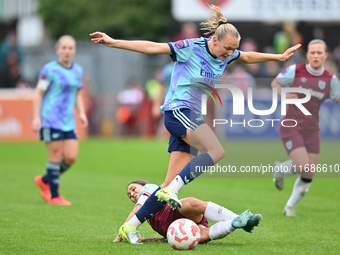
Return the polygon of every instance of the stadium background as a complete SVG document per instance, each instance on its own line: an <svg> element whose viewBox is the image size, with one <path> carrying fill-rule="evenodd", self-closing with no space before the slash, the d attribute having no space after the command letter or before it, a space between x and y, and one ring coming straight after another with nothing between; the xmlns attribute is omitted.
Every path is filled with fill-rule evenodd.
<svg viewBox="0 0 340 255"><path fill-rule="evenodd" d="M0 0L0 41L4 40L9 31L15 31L22 54L19 82L13 87L1 82L0 95L0 202L2 206L0 217L0 254L105 254L109 253L118 254L136 251L123 243L112 247L111 241L132 205L126 198L125 184L135 179L146 179L157 184L163 181L168 161L166 134L160 125L156 134L153 127L155 120L150 120L151 109L152 90L158 83L153 80L169 62L169 56L149 56L136 53L110 49L101 45L93 45L88 34L97 30L107 32L114 37L125 39L150 39L162 42L172 41L180 36L183 25L190 21L196 25L207 16L209 11L204 0L167 0L158 5L152 1L100 0L96 1L76 0ZM337 240L340 225L336 219L340 201L337 178L321 178L315 183L299 208L306 218L283 219L281 213L285 200L289 197L290 188L275 194L269 178L234 179L222 178L197 180L183 190L182 196L192 196L226 205L238 212L248 208L263 213L265 221L256 233L250 237L237 233L212 245L199 247L196 252L200 254L240 253L251 254L336 254L340 247ZM40 69L47 62L56 58L53 44L63 32L75 35L78 43L76 61L84 67L87 102L90 125L88 130L80 130L82 139L79 160L70 173L64 177L62 191L75 204L69 209L48 207L42 202L32 178L40 172L45 163L46 151L30 128L31 99ZM304 42L303 49L295 61L302 62L307 42L315 38L324 39L329 47L329 58L326 67L339 76L340 50L340 4L335 0L324 1L320 0L281 1L263 0L251 1L262 8L267 14L249 13L245 17L236 12L229 13L228 9L237 4L246 5L250 0L209 1L220 5L230 22L237 27L244 42L251 38L245 46L265 52L274 52L273 37L282 30L285 23L293 21ZM276 130L264 130L254 133L246 129L233 132L226 127L220 134L229 139L226 144L227 152L226 161L235 166L269 164L276 160L284 160L286 156ZM327 102L321 115L322 137L320 164L339 165L340 111L339 105ZM283 66L272 63L257 68L245 67L246 72L254 74L259 103L267 105L269 100L268 91L271 80ZM139 110L134 122L123 125L117 120L117 111L121 105L117 96L130 83L138 84L138 88L130 98L143 99L134 107ZM95 22L100 14L92 19L89 10L96 5L104 6L110 12L116 11L109 21ZM172 251L166 246L149 244L137 251L164 254ZM143 236L157 236L144 224L141 229ZM176 8L190 10L190 15L178 16ZM232 63L227 75L232 75L237 65ZM189 9L180 5L184 2L196 6ZM157 18L158 27L152 24L150 17ZM287 179L287 187L291 187L295 181ZM131 26L138 27L138 33L130 30ZM124 13L126 19L117 16L119 12ZM55 219L59 220L57 226L51 225ZM126 5L132 5L130 14ZM154 13L159 8L159 17ZM286 8L282 8L282 2L286 3ZM191 14L201 14L195 18ZM82 20L89 20L85 25Z"/></svg>

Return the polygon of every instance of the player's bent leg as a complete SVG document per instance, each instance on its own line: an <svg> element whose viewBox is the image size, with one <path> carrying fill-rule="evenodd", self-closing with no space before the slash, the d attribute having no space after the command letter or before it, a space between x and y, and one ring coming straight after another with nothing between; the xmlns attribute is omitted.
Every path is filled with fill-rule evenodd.
<svg viewBox="0 0 340 255"><path fill-rule="evenodd" d="M192 132L188 130L187 134L186 136L182 138L185 142L189 144L198 150L202 153L208 152L214 162L215 163L216 163L222 159L225 155L225 153L224 149L221 144L216 135L206 123L203 124L199 126Z"/></svg>
<svg viewBox="0 0 340 255"><path fill-rule="evenodd" d="M63 161L69 166L71 165L77 160L79 148L78 144L78 140L74 139L65 139L67 140L63 140L63 154L62 152Z"/></svg>
<svg viewBox="0 0 340 255"><path fill-rule="evenodd" d="M198 226L200 230L201 234L201 238L200 239L199 244L203 244L208 242L212 240L210 239L209 234L209 229L211 228L206 228L206 227L200 224L198 224Z"/></svg>
<svg viewBox="0 0 340 255"><path fill-rule="evenodd" d="M170 183L181 171L190 161L193 156L194 158L194 156L186 152L182 151L172 151L170 154L169 164L167 174L165 180L165 181L162 185L162 187L167 187Z"/></svg>
<svg viewBox="0 0 340 255"><path fill-rule="evenodd" d="M179 210L179 211L184 217L189 219L197 223L198 221L199 223L202 219L208 203L192 197L187 197L183 199L181 199L182 206Z"/></svg>

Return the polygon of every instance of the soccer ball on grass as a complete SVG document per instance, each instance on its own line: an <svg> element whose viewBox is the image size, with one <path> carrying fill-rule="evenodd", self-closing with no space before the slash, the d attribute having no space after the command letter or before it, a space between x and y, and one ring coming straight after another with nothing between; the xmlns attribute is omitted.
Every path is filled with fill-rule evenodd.
<svg viewBox="0 0 340 255"><path fill-rule="evenodd" d="M201 235L200 230L196 223L188 219L183 218L175 221L170 225L167 231L167 236L168 242L172 248L176 249L177 250L191 250L195 248L199 242Z"/></svg>

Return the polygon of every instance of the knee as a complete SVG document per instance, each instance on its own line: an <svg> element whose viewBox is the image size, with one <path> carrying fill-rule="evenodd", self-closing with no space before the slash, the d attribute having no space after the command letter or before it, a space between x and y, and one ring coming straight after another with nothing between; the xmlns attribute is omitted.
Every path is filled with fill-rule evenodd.
<svg viewBox="0 0 340 255"><path fill-rule="evenodd" d="M65 156L64 155L63 160L67 165L72 165L77 160L77 156L75 155L67 155L69 156Z"/></svg>
<svg viewBox="0 0 340 255"><path fill-rule="evenodd" d="M186 198L191 208L195 211L203 214L205 210L206 207L205 202L202 201L192 197L188 197Z"/></svg>

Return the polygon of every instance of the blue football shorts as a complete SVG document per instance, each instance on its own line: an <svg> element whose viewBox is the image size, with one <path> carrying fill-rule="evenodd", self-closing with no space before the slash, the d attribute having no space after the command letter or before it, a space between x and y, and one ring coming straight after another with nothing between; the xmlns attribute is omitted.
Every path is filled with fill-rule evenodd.
<svg viewBox="0 0 340 255"><path fill-rule="evenodd" d="M190 111L190 109L178 109L171 111L166 111L164 114L164 124L166 128L170 134L168 152L177 151L183 151L191 154L197 157L198 150L185 142L181 139L186 135L187 129L194 131L200 125L205 123L202 116Z"/></svg>
<svg viewBox="0 0 340 255"><path fill-rule="evenodd" d="M47 142L62 140L73 139L77 139L77 134L76 136L75 130L68 131L64 131L57 129L51 128L47 128L45 127L40 129L40 140L44 140L42 141Z"/></svg>

